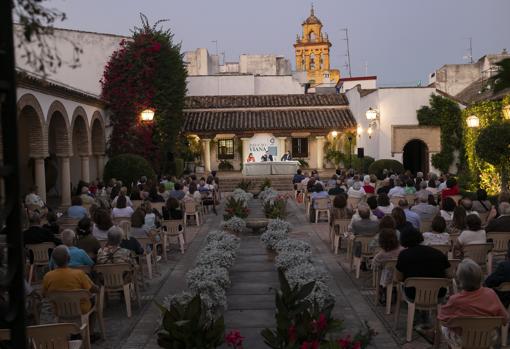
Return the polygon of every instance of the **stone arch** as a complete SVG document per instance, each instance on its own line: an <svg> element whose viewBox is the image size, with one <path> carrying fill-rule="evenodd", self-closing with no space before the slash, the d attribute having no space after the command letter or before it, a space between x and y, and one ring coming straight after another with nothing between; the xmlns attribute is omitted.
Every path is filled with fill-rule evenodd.
<svg viewBox="0 0 510 349"><path fill-rule="evenodd" d="M106 151L105 127L105 123L102 115L99 111L95 111L92 117L90 129L91 129L90 136L91 134L91 149L93 154L98 155L103 155Z"/></svg>
<svg viewBox="0 0 510 349"><path fill-rule="evenodd" d="M47 119L48 141L48 146L49 152L62 157L67 157L72 155L71 132L71 128L67 112L64 106L60 101L56 100L50 106Z"/></svg>
<svg viewBox="0 0 510 349"><path fill-rule="evenodd" d="M72 134L72 140L73 152L76 155L84 156L90 154L90 136L88 120L87 115L84 109L80 106L77 106L73 114L71 126Z"/></svg>
<svg viewBox="0 0 510 349"><path fill-rule="evenodd" d="M36 97L31 94L25 94L19 99L17 104L18 118L18 129L20 133L20 142L24 142L24 140L28 140L27 153L29 157L36 158L44 158L48 156L48 151L47 136L44 119L44 114L40 105ZM21 133L26 132L26 135Z"/></svg>

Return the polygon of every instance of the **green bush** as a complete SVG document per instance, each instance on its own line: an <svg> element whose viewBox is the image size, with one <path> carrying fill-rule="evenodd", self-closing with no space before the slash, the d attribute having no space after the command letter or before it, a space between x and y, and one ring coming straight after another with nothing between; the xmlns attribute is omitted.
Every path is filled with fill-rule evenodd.
<svg viewBox="0 0 510 349"><path fill-rule="evenodd" d="M183 174L184 170L184 159L180 158L176 158L172 161L168 162L165 169L165 173L178 177L179 177Z"/></svg>
<svg viewBox="0 0 510 349"><path fill-rule="evenodd" d="M122 154L110 158L105 167L103 177L105 182L108 182L110 179L115 178L121 180L123 184L129 187L140 179L141 176L145 176L149 179L156 179L156 174L148 161L139 155L129 154Z"/></svg>
<svg viewBox="0 0 510 349"><path fill-rule="evenodd" d="M352 161L352 168L356 170L360 170L361 167L363 173L367 173L369 170L370 165L376 160L370 156L366 156L362 158L354 157L354 155L351 161Z"/></svg>
<svg viewBox="0 0 510 349"><path fill-rule="evenodd" d="M402 173L404 170L403 164L398 161L393 159L383 159L372 162L368 169L368 174L375 174L379 179L383 179L383 170L387 170L394 173Z"/></svg>

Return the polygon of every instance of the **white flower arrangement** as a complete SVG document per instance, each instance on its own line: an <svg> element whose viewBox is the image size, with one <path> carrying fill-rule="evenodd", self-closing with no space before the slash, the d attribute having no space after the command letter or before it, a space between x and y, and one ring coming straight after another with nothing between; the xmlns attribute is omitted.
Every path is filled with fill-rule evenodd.
<svg viewBox="0 0 510 349"><path fill-rule="evenodd" d="M315 287L311 294L307 298L307 299L318 304L321 309L330 304L335 304L335 298L327 285L324 281L316 281Z"/></svg>
<svg viewBox="0 0 510 349"><path fill-rule="evenodd" d="M273 202L276 197L278 196L278 192L272 188L270 187L265 187L264 190L259 193L258 197L265 203L268 201L269 201Z"/></svg>
<svg viewBox="0 0 510 349"><path fill-rule="evenodd" d="M311 260L311 253L285 251L285 252L279 254L275 259L275 263L276 267L281 269L286 270L302 264L309 263Z"/></svg>
<svg viewBox="0 0 510 349"><path fill-rule="evenodd" d="M235 252L239 246L240 244L238 240L230 239L226 237L224 239L220 240L212 241L205 246L201 251L202 252L217 251L223 251L231 253L235 256Z"/></svg>
<svg viewBox="0 0 510 349"><path fill-rule="evenodd" d="M286 231L280 230L266 230L261 236L261 241L265 244L266 248L270 249L274 249L276 244L283 240L284 240L288 239L288 234Z"/></svg>
<svg viewBox="0 0 510 349"><path fill-rule="evenodd" d="M202 287L200 285L204 282L212 281L216 283L223 288L227 288L230 286L230 282L228 270L225 268L220 267L202 266L198 266L186 272L186 282L189 289L192 290Z"/></svg>
<svg viewBox="0 0 510 349"><path fill-rule="evenodd" d="M278 242L274 245L274 248L278 253L287 252L285 251L296 252L311 253L311 245L307 242L295 239L285 239L287 240L282 240Z"/></svg>
<svg viewBox="0 0 510 349"><path fill-rule="evenodd" d="M232 197L237 201L241 201L245 207L247 206L249 199L250 201L253 197L253 195L252 193L248 193L245 191L239 188L236 188L233 192L231 196Z"/></svg>
<svg viewBox="0 0 510 349"><path fill-rule="evenodd" d="M208 265L214 267L222 267L227 269L231 267L235 259L235 253L226 250L213 248L211 249L203 249L197 257L197 261L196 265L199 266Z"/></svg>
<svg viewBox="0 0 510 349"><path fill-rule="evenodd" d="M170 307L177 304L182 305L188 303L194 296L194 294L189 292L184 291L178 294L176 294L170 295L165 297L162 304L166 309L170 310Z"/></svg>
<svg viewBox="0 0 510 349"><path fill-rule="evenodd" d="M315 285L314 289L307 299L318 304L321 309L327 304L334 301L334 297L325 282L327 275L322 272L317 270L311 263L303 263L287 270L285 273L291 287L293 287L297 285L302 286L315 280Z"/></svg>
<svg viewBox="0 0 510 349"><path fill-rule="evenodd" d="M205 279L197 282L190 285L190 291L196 294L200 294L208 308L215 310L226 310L227 305L225 289L213 280Z"/></svg>
<svg viewBox="0 0 510 349"><path fill-rule="evenodd" d="M233 216L233 217L226 221L221 222L220 227L222 229L235 233L240 233L245 230L246 226L246 224L245 220L236 216Z"/></svg>
<svg viewBox="0 0 510 349"><path fill-rule="evenodd" d="M267 228L269 230L278 230L285 231L289 232L291 228L291 224L288 222L279 218L275 218L277 219L273 219L268 223Z"/></svg>

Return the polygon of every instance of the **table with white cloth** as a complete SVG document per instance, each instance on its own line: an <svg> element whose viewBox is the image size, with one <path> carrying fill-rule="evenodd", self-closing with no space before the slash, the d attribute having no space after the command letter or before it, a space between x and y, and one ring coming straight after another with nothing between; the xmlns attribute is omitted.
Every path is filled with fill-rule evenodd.
<svg viewBox="0 0 510 349"><path fill-rule="evenodd" d="M266 162L252 162L243 164L243 174L247 176L273 175L290 175L295 174L299 166L299 161L268 161Z"/></svg>

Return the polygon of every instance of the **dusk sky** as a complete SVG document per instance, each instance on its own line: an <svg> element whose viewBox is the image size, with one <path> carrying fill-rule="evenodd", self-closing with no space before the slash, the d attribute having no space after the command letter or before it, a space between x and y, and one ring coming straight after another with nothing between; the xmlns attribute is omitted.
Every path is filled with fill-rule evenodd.
<svg viewBox="0 0 510 349"><path fill-rule="evenodd" d="M332 68L340 68L342 76L347 76L346 61L346 46L341 28L348 28L350 42L352 75L365 75L365 65L368 64L368 74L379 76L379 86L392 85L415 85L421 80L423 84L427 83L429 73L446 63L468 63L463 57L468 54L469 36L473 41L473 55L475 60L487 53L500 53L504 47L510 50L510 0L318 0L314 2L316 16L321 20L332 44ZM297 33L301 33L301 23L309 14L311 1L307 0L188 0L184 1L168 0L93 0L79 1L50 0L47 4L65 12L68 18L64 23L56 23L57 27L118 34L129 35L132 27L139 24L139 12L146 14L152 23L159 19L170 19L163 25L173 30L176 42L182 42L182 49L186 51L202 47L208 48L210 53L215 53L216 49L213 40L217 40L219 53L225 52L227 61L237 61L240 54L271 54L284 55L294 64L293 44Z"/></svg>

